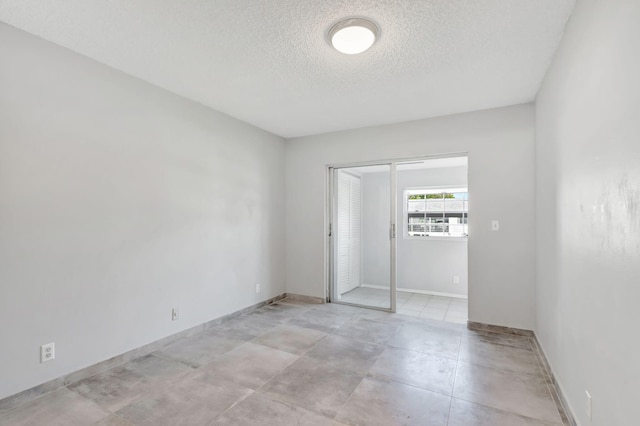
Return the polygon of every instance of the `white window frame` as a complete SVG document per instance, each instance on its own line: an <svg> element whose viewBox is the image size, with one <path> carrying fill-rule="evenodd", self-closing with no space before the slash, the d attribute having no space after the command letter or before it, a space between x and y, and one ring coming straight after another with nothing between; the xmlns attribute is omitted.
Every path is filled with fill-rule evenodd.
<svg viewBox="0 0 640 426"><path fill-rule="evenodd" d="M468 187L458 185L454 186L450 185L437 186L410 187L402 189L402 200L403 212L402 217L403 239L411 240L432 241L467 241L468 237L468 233L464 236L451 236L441 235L419 236L409 235L408 230L408 196L415 192L426 193L441 193L445 192L452 193L459 193L463 192L468 194ZM467 220L468 218L468 209L467 211Z"/></svg>

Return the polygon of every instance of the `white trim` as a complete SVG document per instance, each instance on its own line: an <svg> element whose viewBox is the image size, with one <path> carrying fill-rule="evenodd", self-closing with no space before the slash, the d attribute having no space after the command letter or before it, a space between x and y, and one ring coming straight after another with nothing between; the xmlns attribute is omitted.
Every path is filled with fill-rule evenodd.
<svg viewBox="0 0 640 426"><path fill-rule="evenodd" d="M333 163L325 165L328 168L348 168L361 166L382 165L387 165L394 162L399 163L416 160L425 160L445 158L466 157L468 158L469 154L468 152L453 152L449 153L430 155L425 155L409 157L380 159L378 160L361 161L338 163Z"/></svg>
<svg viewBox="0 0 640 426"><path fill-rule="evenodd" d="M391 162L390 179L390 225L393 232L390 235L390 290L391 312L395 313L397 309L397 256L397 177L396 162Z"/></svg>
<svg viewBox="0 0 640 426"><path fill-rule="evenodd" d="M399 292L406 292L429 295L454 298L467 300L468 296L457 294L441 292L436 292L427 290L423 290L403 288L398 287L397 290ZM370 288L377 289L385 290L389 290L389 287L382 286L376 285L365 284L361 284L360 287Z"/></svg>
<svg viewBox="0 0 640 426"><path fill-rule="evenodd" d="M464 236L460 237L456 236L438 236L434 235L424 236L418 236L408 235L408 232L405 232L404 239L407 240L433 241L443 241L464 242L468 242L468 236Z"/></svg>
<svg viewBox="0 0 640 426"><path fill-rule="evenodd" d="M405 197L408 195L435 194L440 194L446 191L442 190L449 190L448 193L468 193L468 187L464 186L464 187L457 185L438 185L434 186L407 187L403 189Z"/></svg>

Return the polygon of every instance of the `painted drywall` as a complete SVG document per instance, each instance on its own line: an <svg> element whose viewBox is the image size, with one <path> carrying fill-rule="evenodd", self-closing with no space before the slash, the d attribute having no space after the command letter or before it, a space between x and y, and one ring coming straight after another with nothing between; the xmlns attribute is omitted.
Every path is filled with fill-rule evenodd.
<svg viewBox="0 0 640 426"><path fill-rule="evenodd" d="M468 267L467 256L467 240L454 238L449 240L436 238L429 240L410 238L405 238L404 200L403 192L406 188L444 186L442 185L467 187L467 167L453 167L451 168L433 168L421 170L399 170L397 176L397 208L398 226L403 229L403 236L398 231L397 248L397 287L457 295L461 297L466 297L468 293L467 286ZM453 275L459 276L460 283L453 284Z"/></svg>
<svg viewBox="0 0 640 426"><path fill-rule="evenodd" d="M396 178L397 190L397 281L398 288L427 292L452 294L461 297L467 297L467 239L419 238L406 238L406 228L403 190L413 188L447 186L467 187L467 167L445 167L416 170L398 170ZM389 173L368 173L363 175L363 232L362 236L363 248L363 284L388 287L390 282L389 220ZM453 284L453 275L459 276L460 283Z"/></svg>
<svg viewBox="0 0 640 426"><path fill-rule="evenodd" d="M534 107L530 104L377 127L359 129L288 140L286 150L287 198L286 277L288 292L324 297L327 279L325 266L327 230L326 215L326 165L331 164L382 159L401 158L468 151L469 159L468 173L470 197L470 236L468 241L469 307L470 320L487 323L529 329L534 327L534 138ZM501 231L490 231L491 219L500 219Z"/></svg>
<svg viewBox="0 0 640 426"><path fill-rule="evenodd" d="M640 78L640 2L620 0L602 1L584 0L577 2L564 39L544 81L536 102L537 124L536 172L537 178L537 335L578 423L582 425L636 425L640 414L638 399L640 341L638 337L640 286ZM592 395L592 420L587 418L585 389Z"/></svg>
<svg viewBox="0 0 640 426"><path fill-rule="evenodd" d="M1 398L284 292L284 140L5 25L0 26L0 201L0 393ZM56 360L39 364L39 345L56 342ZM171 308L181 307L181 320L171 322ZM263 292L255 294L254 285L261 282Z"/></svg>

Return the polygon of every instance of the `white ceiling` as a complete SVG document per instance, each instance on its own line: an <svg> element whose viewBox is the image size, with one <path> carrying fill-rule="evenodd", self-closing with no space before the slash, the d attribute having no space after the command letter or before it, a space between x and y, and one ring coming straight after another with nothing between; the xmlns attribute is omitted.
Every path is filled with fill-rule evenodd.
<svg viewBox="0 0 640 426"><path fill-rule="evenodd" d="M533 101L576 0L118 0L0 0L0 20L92 58L144 80L282 136L290 137L411 120ZM379 39L370 50L360 55L343 55L332 49L326 41L326 32L336 22L350 16L364 16L376 22L381 30Z"/></svg>

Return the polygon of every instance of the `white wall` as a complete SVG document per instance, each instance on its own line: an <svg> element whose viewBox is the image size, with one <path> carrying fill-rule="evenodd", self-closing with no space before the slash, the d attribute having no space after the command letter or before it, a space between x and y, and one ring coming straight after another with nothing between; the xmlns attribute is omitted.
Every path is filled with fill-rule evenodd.
<svg viewBox="0 0 640 426"><path fill-rule="evenodd" d="M406 227L403 218L405 209L403 191L408 188L417 187L435 187L445 185L463 187L467 187L467 167L448 167L446 168L432 168L420 170L409 170L399 171L397 175L397 185L398 227L403 229L402 234L398 231L397 248L397 287L414 289L440 293L446 293L466 297L468 293L467 286L468 265L467 260L467 239L435 239L404 238ZM453 284L453 275L459 276L461 283Z"/></svg>
<svg viewBox="0 0 640 426"><path fill-rule="evenodd" d="M0 23L0 209L0 399L17 392L284 292L284 140L140 81L30 35ZM57 360L39 364L39 345L55 340ZM172 306L181 306L181 319L174 323L169 320ZM262 294L253 291L256 281L262 283Z"/></svg>
<svg viewBox="0 0 640 426"><path fill-rule="evenodd" d="M451 294L467 297L467 239L405 238L406 233L404 190L408 188L450 186L467 187L467 167L441 167L413 170L397 170L397 288ZM365 173L363 177L363 283L388 287L390 282L389 241L388 237L389 225L389 173ZM460 276L460 283L452 284L453 275Z"/></svg>
<svg viewBox="0 0 640 426"><path fill-rule="evenodd" d="M640 341L638 336L640 289L640 80L640 2L628 0L583 0L577 2L565 35L537 98L537 335L574 414L581 425L636 425L640 416L638 398ZM589 421L586 414L585 389L592 394L593 420Z"/></svg>
<svg viewBox="0 0 640 426"><path fill-rule="evenodd" d="M469 314L472 321L530 329L534 327L534 108L529 104L411 122L326 134L288 140L286 149L287 203L286 275L288 292L321 297L325 295L325 245L326 229L325 224L326 164L419 156L456 152L469 152L470 223L469 252ZM501 232L492 232L489 226L492 219L501 219Z"/></svg>

